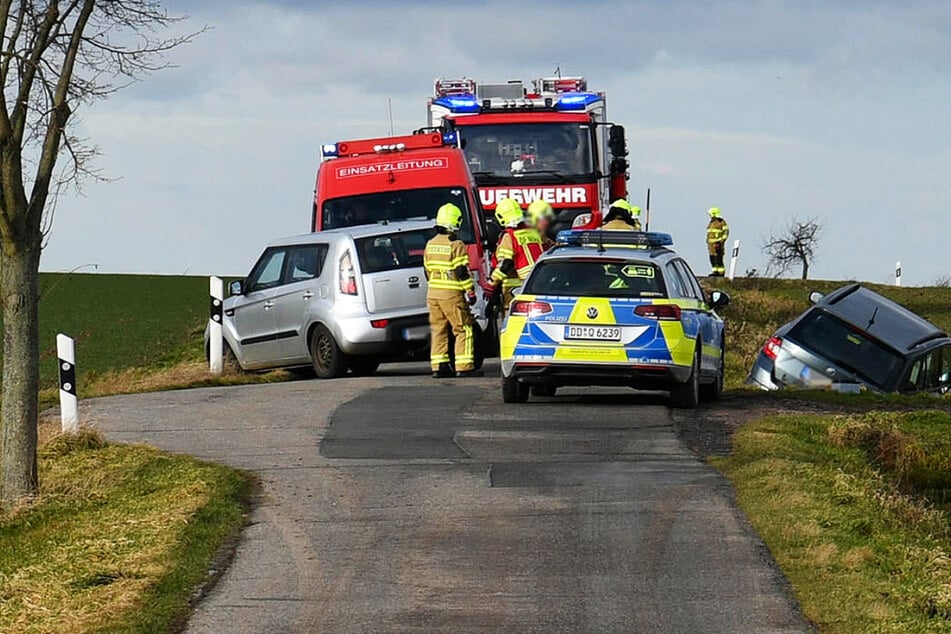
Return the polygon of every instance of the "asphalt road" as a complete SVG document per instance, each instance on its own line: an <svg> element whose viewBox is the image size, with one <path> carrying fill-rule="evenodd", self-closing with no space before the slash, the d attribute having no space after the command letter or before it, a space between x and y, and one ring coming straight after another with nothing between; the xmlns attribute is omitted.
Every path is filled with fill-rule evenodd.
<svg viewBox="0 0 951 634"><path fill-rule="evenodd" d="M503 406L495 378L440 382L392 365L377 377L210 389L108 398L85 402L86 412L111 439L146 443L256 471L263 480L263 496L230 567L192 617L188 632L800 632L808 629L770 555L734 505L729 484L685 447L661 398L622 391L566 391L566 395L517 406Z"/></svg>

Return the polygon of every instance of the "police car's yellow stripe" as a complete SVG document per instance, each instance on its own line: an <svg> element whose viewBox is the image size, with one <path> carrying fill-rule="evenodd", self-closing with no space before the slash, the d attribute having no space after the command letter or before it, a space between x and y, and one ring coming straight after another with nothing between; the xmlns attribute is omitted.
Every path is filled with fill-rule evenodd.
<svg viewBox="0 0 951 634"><path fill-rule="evenodd" d="M569 323L575 324L592 325L616 325L617 323L609 298L579 298L576 303L569 317ZM592 318L589 314L590 309L597 311L596 316Z"/></svg>

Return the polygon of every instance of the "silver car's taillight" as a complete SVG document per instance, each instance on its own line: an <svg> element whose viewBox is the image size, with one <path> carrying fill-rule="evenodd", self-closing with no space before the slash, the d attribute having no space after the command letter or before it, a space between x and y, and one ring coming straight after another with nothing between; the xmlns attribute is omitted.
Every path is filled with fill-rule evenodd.
<svg viewBox="0 0 951 634"><path fill-rule="evenodd" d="M349 250L340 258L338 270L339 270L338 277L339 290L342 294L351 295L358 295L356 276L352 257Z"/></svg>

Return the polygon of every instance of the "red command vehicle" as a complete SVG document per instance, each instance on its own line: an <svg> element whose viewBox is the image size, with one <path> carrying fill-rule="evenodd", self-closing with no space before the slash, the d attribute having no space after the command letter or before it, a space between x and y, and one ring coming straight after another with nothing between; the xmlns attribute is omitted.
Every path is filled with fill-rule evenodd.
<svg viewBox="0 0 951 634"><path fill-rule="evenodd" d="M463 224L458 236L468 245L471 271L477 284L484 284L490 274L485 221L475 183L454 133L433 132L405 136L343 141L322 146L322 161L317 176L311 228L315 232L345 227L413 219L434 219L438 208L446 203L453 203L463 211ZM483 299L480 292L479 302L473 309L485 331Z"/></svg>
<svg viewBox="0 0 951 634"><path fill-rule="evenodd" d="M601 225L602 212L613 200L627 196L628 163L624 128L607 122L605 93L587 91L587 83L584 77L558 77L536 79L530 92L518 81L496 84L478 84L472 79L440 79L435 82L435 93L428 103L429 128L457 134L479 189L482 206L489 211L503 198L512 198L525 205L537 199L547 200L556 211L558 228L594 228Z"/></svg>

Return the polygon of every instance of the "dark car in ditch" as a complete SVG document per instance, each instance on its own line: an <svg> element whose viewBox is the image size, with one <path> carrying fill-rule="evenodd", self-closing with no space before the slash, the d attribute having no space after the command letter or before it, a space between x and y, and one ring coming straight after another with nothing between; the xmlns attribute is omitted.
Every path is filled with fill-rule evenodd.
<svg viewBox="0 0 951 634"><path fill-rule="evenodd" d="M849 392L865 388L882 394L891 392L945 394L951 389L951 337L929 321L875 292L858 284L851 284L826 295L815 292L809 295L813 305L796 319L780 328L764 345L753 365L747 383L769 391L784 388L813 389L830 389Z"/></svg>

